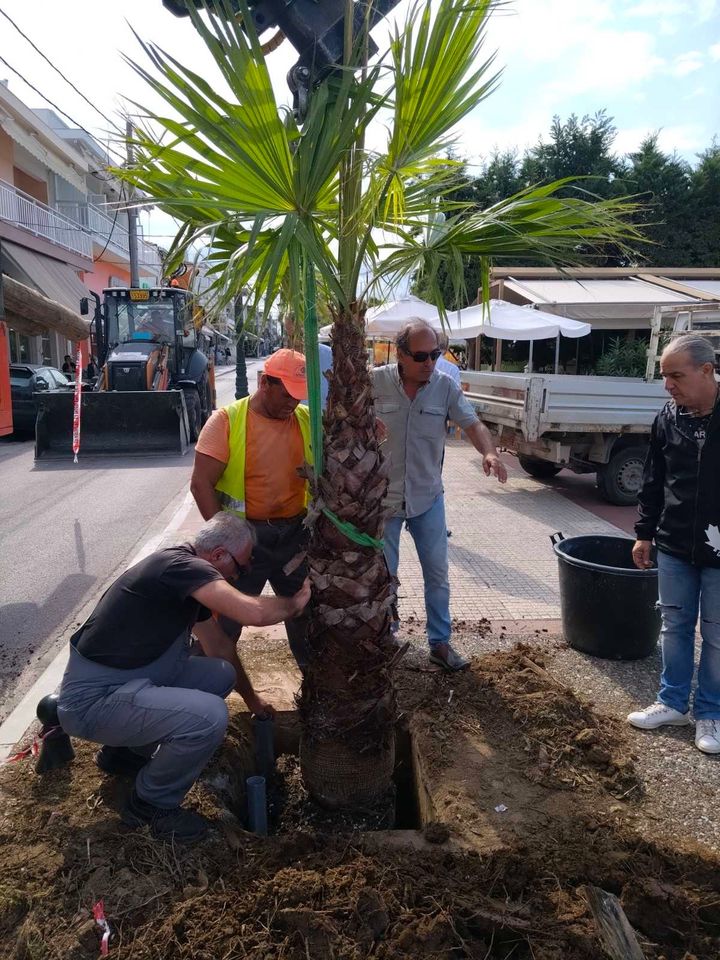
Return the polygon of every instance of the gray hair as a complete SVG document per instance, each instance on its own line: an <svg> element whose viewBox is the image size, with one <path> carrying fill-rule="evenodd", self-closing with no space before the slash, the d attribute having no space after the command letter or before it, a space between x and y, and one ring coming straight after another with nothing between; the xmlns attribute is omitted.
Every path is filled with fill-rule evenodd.
<svg viewBox="0 0 720 960"><path fill-rule="evenodd" d="M439 335L432 325L420 318L411 318L407 324L400 330L396 337L395 341L397 349L402 350L405 354L410 354L409 344L410 338L413 334L428 331L432 333L439 345Z"/></svg>
<svg viewBox="0 0 720 960"><path fill-rule="evenodd" d="M240 553L250 544L254 544L256 539L253 528L244 520L231 512L220 512L203 524L194 539L193 544L197 552L208 554L218 547L226 548L233 555Z"/></svg>
<svg viewBox="0 0 720 960"><path fill-rule="evenodd" d="M683 352L687 353L691 363L698 367L710 362L715 368L716 362L715 351L710 341L703 337L696 334L686 334L671 340L663 352L665 355Z"/></svg>

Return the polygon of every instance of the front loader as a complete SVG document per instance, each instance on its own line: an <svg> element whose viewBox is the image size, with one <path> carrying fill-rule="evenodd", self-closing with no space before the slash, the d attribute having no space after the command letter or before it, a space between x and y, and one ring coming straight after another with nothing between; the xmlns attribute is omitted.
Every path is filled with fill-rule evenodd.
<svg viewBox="0 0 720 960"><path fill-rule="evenodd" d="M152 456L185 453L189 442L193 442L213 409L214 372L204 353L198 349L198 331L194 320L192 296L185 289L170 286L145 289L114 287L105 290L95 309L96 342L101 368L94 390L82 393L80 424L80 455ZM73 394L53 391L36 395L37 408L35 460L73 457ZM81 306L81 312L88 313L87 300Z"/></svg>

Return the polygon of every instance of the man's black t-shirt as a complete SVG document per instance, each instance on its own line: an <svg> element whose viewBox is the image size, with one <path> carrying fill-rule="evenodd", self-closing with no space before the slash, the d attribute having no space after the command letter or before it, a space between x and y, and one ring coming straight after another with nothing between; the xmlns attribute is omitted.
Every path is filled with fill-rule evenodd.
<svg viewBox="0 0 720 960"><path fill-rule="evenodd" d="M712 417L712 412L703 416L691 415L682 410L678 412L678 425L684 429L684 431L692 437L697 445L702 449L707 437L707 433Z"/></svg>
<svg viewBox="0 0 720 960"><path fill-rule="evenodd" d="M132 669L146 665L161 656L184 631L190 629L194 623L210 617L210 611L191 596L193 592L209 582L223 579L222 575L208 562L198 557L190 545L186 544L156 551L123 573L107 590L88 619L72 636L71 641L81 655L97 663L116 668Z"/></svg>

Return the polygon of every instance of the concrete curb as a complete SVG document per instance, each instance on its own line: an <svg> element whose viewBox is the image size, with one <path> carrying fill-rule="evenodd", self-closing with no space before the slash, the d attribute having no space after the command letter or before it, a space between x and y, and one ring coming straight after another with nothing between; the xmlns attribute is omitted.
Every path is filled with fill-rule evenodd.
<svg viewBox="0 0 720 960"><path fill-rule="evenodd" d="M26 737L36 720L36 705L41 698L57 689L61 681L69 655L68 645L65 644L62 649L47 667L0 726L0 763L13 753L17 744ZM165 539L177 533L181 528L194 508L194 500L188 490L183 501L162 532L153 536L146 540L127 566L131 567L159 547Z"/></svg>

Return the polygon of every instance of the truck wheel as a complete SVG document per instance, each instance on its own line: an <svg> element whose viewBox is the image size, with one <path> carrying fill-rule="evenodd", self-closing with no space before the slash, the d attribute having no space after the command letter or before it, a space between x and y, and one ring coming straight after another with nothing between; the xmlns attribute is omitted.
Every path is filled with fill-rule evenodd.
<svg viewBox="0 0 720 960"><path fill-rule="evenodd" d="M531 476L540 479L547 479L556 476L562 468L549 461L524 455L518 455L518 460L520 465L525 472Z"/></svg>
<svg viewBox="0 0 720 960"><path fill-rule="evenodd" d="M183 390L188 417L189 435L190 442L195 442L198 437L201 424L201 410L200 399L196 390L192 389Z"/></svg>
<svg viewBox="0 0 720 960"><path fill-rule="evenodd" d="M641 487L645 457L647 452L645 447L638 446L623 449L614 454L608 463L598 469L596 480L598 490L604 499L615 505L635 505Z"/></svg>

